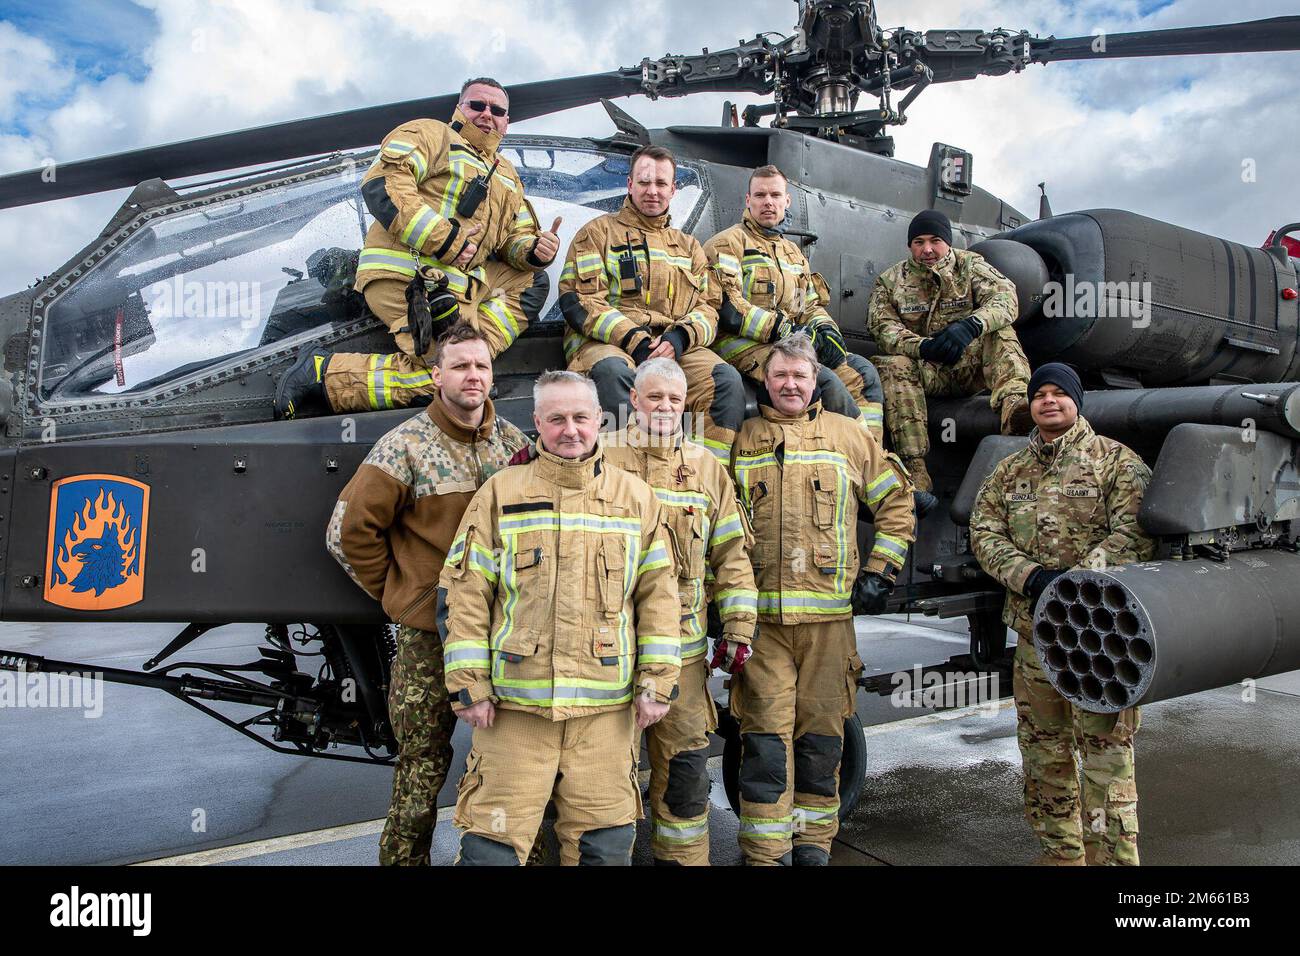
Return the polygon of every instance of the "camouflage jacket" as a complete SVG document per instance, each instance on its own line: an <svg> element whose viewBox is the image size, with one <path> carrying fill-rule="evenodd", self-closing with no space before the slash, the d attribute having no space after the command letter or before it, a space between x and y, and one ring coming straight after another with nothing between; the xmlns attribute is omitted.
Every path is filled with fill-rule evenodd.
<svg viewBox="0 0 1300 956"><path fill-rule="evenodd" d="M484 133L472 124L457 109L450 124L430 119L416 119L395 129L385 138L375 161L363 178L360 191L375 220L367 232L358 263L356 290L361 291L375 278L411 279L415 274L415 251L424 265L431 265L447 275L452 291L468 302L470 281L484 278L483 263L492 255L515 269L532 271L544 268L531 257L539 226L514 165L498 153L501 135ZM468 182L490 175L487 195L469 218L461 217L456 208ZM477 244L477 252L462 269L450 265L469 241ZM475 224L482 230L470 239L465 232Z"/></svg>
<svg viewBox="0 0 1300 956"><path fill-rule="evenodd" d="M679 432L675 439L653 440L632 421L624 431L606 437L605 452L607 460L649 483L663 507L678 566L678 588L681 605L681 656L684 662L706 653L705 616L706 593L711 592L722 621L724 634L738 642L750 643L755 630L757 601L753 571L748 557L749 531L736 500L734 487L725 467L708 449L684 439Z"/></svg>
<svg viewBox="0 0 1300 956"><path fill-rule="evenodd" d="M910 257L896 264L876 278L868 306L868 329L883 353L919 358L920 341L952 323L973 315L979 319L985 333L1011 326L1019 314L1015 286L977 253L954 248L932 268L920 264Z"/></svg>
<svg viewBox="0 0 1300 956"><path fill-rule="evenodd" d="M912 488L900 463L854 420L822 409L819 400L795 418L784 417L768 404L760 403L760 416L745 420L733 446L732 470L741 501L750 516L755 538L752 559L759 596L759 619L787 625L835 620L852 616L851 591L859 571L858 526L859 504L871 509L875 526L874 545L865 562L866 568L893 579L904 564L915 533Z"/></svg>
<svg viewBox="0 0 1300 956"><path fill-rule="evenodd" d="M1044 442L1036 429L1025 449L1001 461L981 487L970 518L972 550L983 569L1008 589L1003 621L1024 636L1032 626L1033 610L1025 593L1028 577L1041 566L1049 569L1096 568L1148 560L1154 552L1155 542L1139 528L1137 517L1151 472L1138 456L1123 444L1095 433L1082 415L1068 432L1053 442Z"/></svg>
<svg viewBox="0 0 1300 956"><path fill-rule="evenodd" d="M652 489L641 479L606 462L602 451L584 460L561 459L538 447L534 460L505 469L488 480L466 510L440 579L440 593L447 610L438 623L444 644L445 679L455 709L490 699L500 706L558 720L627 708L636 693L647 692L665 704L676 697L680 666L680 608L672 550L661 507Z"/></svg>
<svg viewBox="0 0 1300 956"><path fill-rule="evenodd" d="M435 593L439 574L462 514L478 488L530 442L513 424L496 417L490 400L486 404L481 427L472 431L451 420L436 393L430 405L380 438L341 493L327 527L326 548L359 586L381 603L386 614L394 622L429 631L435 630Z"/></svg>
<svg viewBox="0 0 1300 956"><path fill-rule="evenodd" d="M825 309L829 296L825 280L814 272L797 244L779 234L763 228L746 211L742 223L716 234L704 244L704 251L724 294L719 314L719 335L712 348L730 362L760 345L771 341L783 314L799 326L812 322L835 323Z"/></svg>
<svg viewBox="0 0 1300 956"><path fill-rule="evenodd" d="M710 271L702 247L694 237L670 227L670 215L646 218L626 198L620 211L591 220L576 233L568 249L559 285L559 303L568 327L564 342L565 357L570 359L587 339L607 343L628 353L672 327L683 330L687 348L709 346L715 338L721 294L716 282L710 282ZM621 279L620 260L625 258L635 264L636 278Z"/></svg>

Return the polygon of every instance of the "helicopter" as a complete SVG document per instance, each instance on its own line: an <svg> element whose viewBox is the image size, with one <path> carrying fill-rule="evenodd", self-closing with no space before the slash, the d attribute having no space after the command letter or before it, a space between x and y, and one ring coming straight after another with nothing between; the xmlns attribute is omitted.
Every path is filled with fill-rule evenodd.
<svg viewBox="0 0 1300 956"><path fill-rule="evenodd" d="M415 117L449 117L458 97L448 94L228 133L67 164L52 183L36 169L0 177L0 209L131 186L131 194L87 247L32 288L1 299L0 621L189 623L136 672L0 650L0 669L88 676L163 690L264 746L285 754L385 764L397 754L385 704L394 636L378 605L352 583L323 548L323 532L338 494L378 438L411 414L410 409L273 421L275 383L305 346L360 352L392 351L392 339L349 286L369 219L358 185L385 132ZM856 353L873 355L863 316L875 276L899 259L913 214L936 208L953 220L955 246L978 250L1018 287L1017 331L1032 362L1067 360L1084 374L1093 427L1133 446L1157 472L1142 520L1162 541L1158 563L1294 556L1300 504L1300 282L1285 243L1300 224L1276 224L1269 249L1255 249L1119 209L1053 214L1045 196L1034 218L975 184L971 152L937 142L925 167L896 160L892 133L927 88L1061 61L1300 50L1300 17L1093 37L1042 37L1008 29L882 30L872 1L798 0L798 25L788 38L762 34L728 49L645 59L634 67L509 87L513 122L602 102L616 132L604 138L509 134L502 145L543 222L562 215L566 240L587 221L622 204L631 153L644 144L669 146L679 160L672 222L703 239L739 221L750 170L771 163L788 173L793 201L784 232L799 241L832 293L828 308ZM928 463L940 505L925 517L888 611L969 620L969 663L983 672L1008 666L1002 590L974 562L966 523L979 482L1025 439L1003 438L985 398L930 401L933 447ZM528 431L534 377L561 364L564 323L553 290L540 318L496 363L496 412ZM772 101L740 110L727 104L720 125L648 129L611 100L626 96L673 97L703 92L761 94ZM233 623L266 624L260 659L240 666L176 659L209 630ZM851 813L865 778L865 743L855 716L845 742L840 815ZM1053 307L1053 300L1085 286L1106 289L1106 302L1145 309L1138 317ZM1200 676L1213 687L1294 658L1276 654ZM1095 582L1098 604L1056 592L1061 613L1097 607L1120 587ZM728 790L735 792L737 728L723 719ZM1247 419L1264 439L1246 446L1232 438ZM320 645L320 671L301 671L299 656ZM166 181L213 174L218 177L177 190ZM237 720L214 703L252 708ZM1162 641L1162 662L1179 653Z"/></svg>

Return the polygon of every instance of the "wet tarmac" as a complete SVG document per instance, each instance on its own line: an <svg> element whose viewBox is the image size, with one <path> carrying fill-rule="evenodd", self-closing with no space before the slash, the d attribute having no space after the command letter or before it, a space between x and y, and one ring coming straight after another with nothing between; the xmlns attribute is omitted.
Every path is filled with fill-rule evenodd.
<svg viewBox="0 0 1300 956"><path fill-rule="evenodd" d="M241 865L373 865L379 831L389 796L391 769L272 753L159 690L105 684L100 717L72 708L0 707L0 864L108 864L155 861ZM1144 708L1137 748L1141 856L1146 864L1300 864L1300 813L1295 810L1294 783L1300 776L1300 748L1293 737L1300 711L1300 672L1260 681L1257 687L1221 689ZM863 799L841 830L832 860L835 865L1016 864L1033 860L1037 846L1021 816L1021 782L1013 713L1008 701L938 711L863 692L857 698L866 736L868 767ZM135 670L180 629L170 625L2 625L0 648ZM887 675L942 661L965 650L964 621L886 618L859 622L859 649L871 673ZM262 629L240 625L213 630L181 654L184 658L234 663L255 660ZM714 865L738 864L735 819L722 792L720 758L715 756L711 840ZM435 865L452 862L458 837L448 818L455 783L447 784L432 855ZM455 739L458 765L468 747L469 731L461 727ZM644 823L635 861L649 860Z"/></svg>

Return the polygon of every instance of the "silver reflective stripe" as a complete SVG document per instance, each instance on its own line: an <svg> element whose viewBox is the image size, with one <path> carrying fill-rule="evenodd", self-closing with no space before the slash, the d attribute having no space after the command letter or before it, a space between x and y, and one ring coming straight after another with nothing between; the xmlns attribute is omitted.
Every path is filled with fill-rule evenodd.
<svg viewBox="0 0 1300 956"><path fill-rule="evenodd" d="M564 700L583 699L618 700L629 695L633 689L630 683L614 689L586 688L559 685L539 688L510 686L509 681L497 680L500 696L542 701L556 699Z"/></svg>
<svg viewBox="0 0 1300 956"><path fill-rule="evenodd" d="M444 652L444 665L459 662L465 660L471 660L482 661L486 666L488 662L489 650L485 643L484 645Z"/></svg>
<svg viewBox="0 0 1300 956"><path fill-rule="evenodd" d="M707 836L708 826L707 816L697 823L683 824L674 824L655 820L654 840L673 842L690 842Z"/></svg>
<svg viewBox="0 0 1300 956"><path fill-rule="evenodd" d="M682 659L702 653L706 650L706 639L703 637L682 646L681 651L681 655Z"/></svg>
<svg viewBox="0 0 1300 956"><path fill-rule="evenodd" d="M792 819L776 820L749 818L741 816L740 835L775 837L785 836L791 834L793 830L793 823Z"/></svg>
<svg viewBox="0 0 1300 956"><path fill-rule="evenodd" d="M807 807L795 805L795 818L802 818L805 825L821 825L830 823L837 817L839 808L838 804L830 807Z"/></svg>

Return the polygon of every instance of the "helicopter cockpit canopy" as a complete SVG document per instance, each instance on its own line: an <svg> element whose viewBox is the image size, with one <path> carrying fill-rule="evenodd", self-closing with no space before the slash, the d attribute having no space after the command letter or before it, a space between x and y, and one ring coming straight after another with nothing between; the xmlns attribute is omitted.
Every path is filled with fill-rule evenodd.
<svg viewBox="0 0 1300 956"><path fill-rule="evenodd" d="M350 291L357 253L372 220L360 198L358 183L374 152L356 154L312 176L290 175L256 190L225 190L198 204L184 203L147 213L107 255L71 282L47 308L39 350L39 401L44 405L82 404L163 394L220 366L251 363L287 344L298 344L363 316L360 297ZM585 222L622 205L629 168L626 152L600 150L582 141L511 139L502 146L502 154L516 166L543 228L562 216L561 240L564 245ZM677 170L678 189L670 208L675 224L693 222L705 200L705 185L698 171L683 163ZM550 266L551 292L543 313L543 323L561 321L555 301L562 256Z"/></svg>

